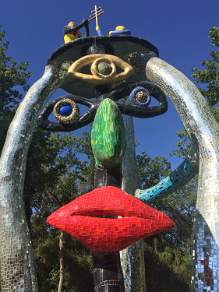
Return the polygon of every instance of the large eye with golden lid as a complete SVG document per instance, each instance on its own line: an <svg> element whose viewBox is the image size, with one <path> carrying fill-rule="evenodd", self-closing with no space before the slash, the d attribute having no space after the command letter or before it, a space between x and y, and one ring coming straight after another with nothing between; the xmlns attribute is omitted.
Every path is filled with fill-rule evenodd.
<svg viewBox="0 0 219 292"><path fill-rule="evenodd" d="M131 75L134 71L133 67L129 64L118 57L113 55L105 54L91 54L93 55L88 55L81 58L73 63L68 69L68 73L78 79L81 79L90 83L97 85L116 83L122 81ZM87 74L80 72L89 66L91 74Z"/></svg>

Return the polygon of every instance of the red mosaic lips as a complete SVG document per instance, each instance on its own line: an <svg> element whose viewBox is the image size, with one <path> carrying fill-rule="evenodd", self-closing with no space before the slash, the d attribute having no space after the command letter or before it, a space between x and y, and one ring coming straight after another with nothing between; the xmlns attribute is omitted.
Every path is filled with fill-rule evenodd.
<svg viewBox="0 0 219 292"><path fill-rule="evenodd" d="M97 188L90 192L77 198L71 202L60 208L50 215L47 220L49 224L63 231L68 233L90 249L97 252L113 252L121 250L143 237L148 237L167 229L171 228L174 224L172 220L163 213L145 204L138 199L124 192L120 189L112 186L106 186Z"/></svg>

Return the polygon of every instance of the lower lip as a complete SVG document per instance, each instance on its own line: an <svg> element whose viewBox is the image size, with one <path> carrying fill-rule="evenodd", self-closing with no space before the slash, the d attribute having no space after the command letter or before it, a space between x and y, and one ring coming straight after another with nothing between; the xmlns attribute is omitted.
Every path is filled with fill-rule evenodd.
<svg viewBox="0 0 219 292"><path fill-rule="evenodd" d="M62 226L59 226L59 229L61 229L80 241L84 245L96 252L114 252L119 251L127 247L136 241L144 237L148 237L153 235L163 230L163 223L162 219L161 222L148 219L133 217L120 218L116 219L104 218L98 218L87 216L70 216L70 218L65 218L62 222Z"/></svg>

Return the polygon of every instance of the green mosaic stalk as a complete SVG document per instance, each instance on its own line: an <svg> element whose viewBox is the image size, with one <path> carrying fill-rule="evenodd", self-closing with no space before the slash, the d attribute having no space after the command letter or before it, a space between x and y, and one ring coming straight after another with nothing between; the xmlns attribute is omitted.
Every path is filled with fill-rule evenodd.
<svg viewBox="0 0 219 292"><path fill-rule="evenodd" d="M125 149L125 145L124 126L122 116L118 107L116 103L112 99L107 98L102 101L98 109L92 126L91 135L91 144L97 167L106 167L110 168L119 165L122 161L124 155Z"/></svg>

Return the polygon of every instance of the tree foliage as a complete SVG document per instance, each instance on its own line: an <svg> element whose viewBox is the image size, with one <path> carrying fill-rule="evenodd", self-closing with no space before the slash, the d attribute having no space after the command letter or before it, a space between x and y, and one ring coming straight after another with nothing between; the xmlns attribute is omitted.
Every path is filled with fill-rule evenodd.
<svg viewBox="0 0 219 292"><path fill-rule="evenodd" d="M214 49L210 51L210 58L202 62L202 67L204 67L200 69L198 68L194 68L193 72L193 76L200 87L200 89L202 93L206 98L211 107L218 103L219 99L219 49L218 51L219 45L219 28L217 27L212 27L209 32L210 41L213 48Z"/></svg>
<svg viewBox="0 0 219 292"><path fill-rule="evenodd" d="M1 98L0 103L0 113L6 108L11 108L16 105L21 101L22 93L20 89L27 90L27 80L31 74L27 70L28 65L26 62L18 63L11 57L7 55L7 52L9 45L8 41L5 38L5 32L1 30L0 33L0 94Z"/></svg>
<svg viewBox="0 0 219 292"><path fill-rule="evenodd" d="M5 37L5 32L0 28L0 122L1 126L0 137L0 149L2 148L6 133L8 127L13 115L15 107L17 106L20 101L22 97L23 91L27 90L27 79L29 78L30 74L27 69L28 64L24 62L18 63L11 57L7 53L9 44Z"/></svg>

